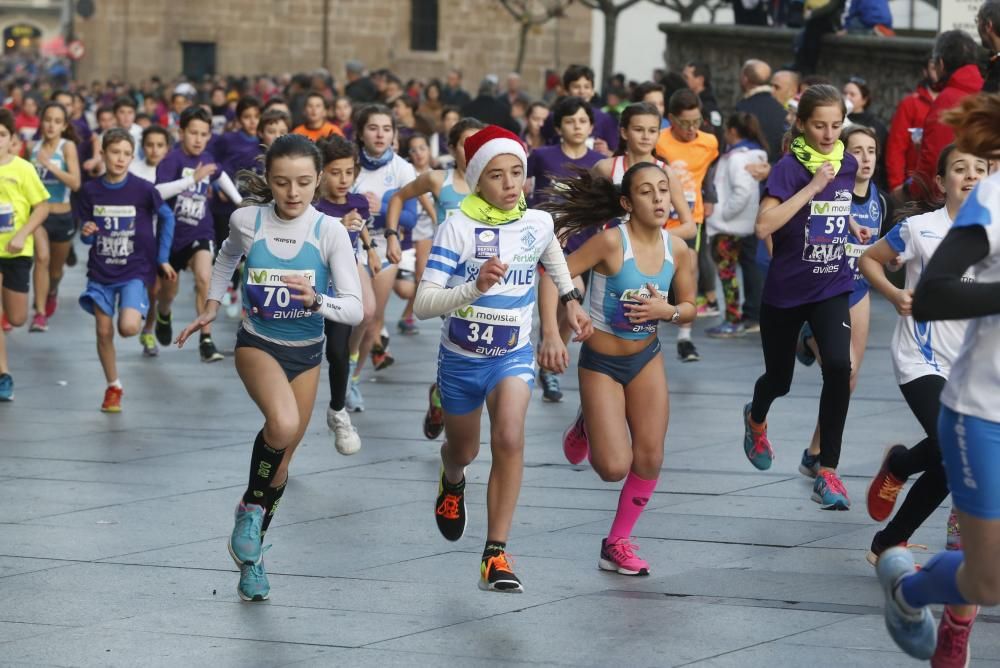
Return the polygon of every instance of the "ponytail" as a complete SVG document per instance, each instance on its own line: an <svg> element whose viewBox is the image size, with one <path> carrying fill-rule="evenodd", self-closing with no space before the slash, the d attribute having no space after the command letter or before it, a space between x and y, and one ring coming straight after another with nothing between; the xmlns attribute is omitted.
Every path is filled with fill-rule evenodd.
<svg viewBox="0 0 1000 668"><path fill-rule="evenodd" d="M568 178L555 181L551 187L543 191L548 199L538 207L552 214L557 236L563 244L570 237L580 232L602 226L610 220L621 217L625 212L621 204L621 193L616 185L610 180L604 177L594 175L589 171L574 166L575 174Z"/></svg>

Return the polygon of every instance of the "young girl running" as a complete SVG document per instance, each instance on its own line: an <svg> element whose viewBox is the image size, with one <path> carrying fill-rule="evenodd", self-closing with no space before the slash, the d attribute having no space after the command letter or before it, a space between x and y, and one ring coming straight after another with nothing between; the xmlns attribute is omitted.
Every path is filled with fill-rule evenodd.
<svg viewBox="0 0 1000 668"><path fill-rule="evenodd" d="M32 164L11 152L12 140L15 134L14 116L11 110L0 108L0 315L14 327L26 323L28 312L28 295L34 244L34 232L48 217L49 195ZM0 401L11 401L14 397L14 385L9 370L4 329L0 328Z"/></svg>
<svg viewBox="0 0 1000 668"><path fill-rule="evenodd" d="M173 212L163 201L153 184L129 173L129 164L133 158L133 139L126 129L114 129L106 132L101 143L106 172L102 178L88 182L81 191L76 211L82 223L81 239L92 246L88 263L88 283L79 300L81 307L95 317L98 353L107 384L101 411L111 413L120 413L123 389L118 373L114 343L116 307L119 311L117 327L120 337L131 337L138 333L149 308L148 292L155 283L158 268L166 281L175 281L177 277L169 262L174 226Z"/></svg>
<svg viewBox="0 0 1000 668"><path fill-rule="evenodd" d="M189 268L195 277L197 313L204 312L212 271L214 229L211 212L207 202L209 184L217 184L232 202L238 203L243 199L227 174L219 170L215 158L205 150L211 133L211 120L208 110L192 106L182 112L180 120L181 138L179 145L169 152L157 168L157 188L174 212L176 224L170 263L177 273ZM179 288L179 281L163 282L157 296L155 333L160 345L170 345L172 333L171 306ZM212 340L209 324L200 333L199 351L202 362L213 362L224 359Z"/></svg>
<svg viewBox="0 0 1000 668"><path fill-rule="evenodd" d="M853 275L844 250L850 230L863 241L868 237L850 219L852 195L858 164L839 139L846 109L838 91L830 85L816 85L805 90L798 105L796 127L798 134L791 143L790 150L772 169L756 221L758 238L772 237L773 254L763 293L761 336L766 371L756 382L752 401L744 405L744 454L757 469L769 469L775 456L767 435L766 416L774 400L788 393L794 370L796 341L803 322L810 323L823 358L823 387L820 398L820 465L811 497L825 509L848 510L850 504L845 487L836 473L850 395L850 322L849 296L853 289Z"/></svg>
<svg viewBox="0 0 1000 668"><path fill-rule="evenodd" d="M71 193L79 189L81 180L77 149L77 134L67 111L60 103L48 102L41 109L41 140L35 142L30 154L31 160L49 194L49 214L42 227L35 230L35 265L33 273L35 296L35 313L29 331L42 332L48 330L48 319L57 309L58 290L76 231L70 200Z"/></svg>
<svg viewBox="0 0 1000 668"><path fill-rule="evenodd" d="M474 460L480 448L480 420L484 401L490 415L492 463L487 495L488 530L478 583L482 590L520 592L524 590L506 554L506 545L521 484L523 469L524 424L534 378L534 362L530 338L536 266L540 260L556 283L581 340L590 335L590 321L581 308L548 214L527 208L523 193L527 158L517 135L496 126L488 126L466 140L466 182L472 193L461 202L461 211L450 216L437 230L431 257L418 290L415 312L420 319L445 316L438 365L438 380L445 417L446 440L441 449L442 471L434 515L443 537L454 542L463 536L466 524L464 468ZM568 360L565 349L553 356L563 369Z"/></svg>
<svg viewBox="0 0 1000 668"><path fill-rule="evenodd" d="M994 174L978 184L963 204L953 224L926 267L913 296L912 315L917 322L972 319L942 395L938 432L948 483L962 530L962 551L945 551L934 556L918 572L907 549L896 546L882 553L876 567L885 596L885 622L891 636L906 653L921 660L931 658L942 645L961 646L969 634L972 618L958 619L954 612L945 611L935 640L933 618L927 606L937 604L994 606L1000 603L1000 562L996 559L1000 544L1000 467L996 455L1000 437L1000 413L996 399L1000 386L1000 191L1000 174ZM1000 158L1000 95L982 95L965 98L959 107L943 115L945 122L955 128L957 149L991 160ZM951 666L968 663L967 651L953 656ZM970 268L976 273L974 283L964 279Z"/></svg>
<svg viewBox="0 0 1000 668"><path fill-rule="evenodd" d="M399 260L400 274L407 273L412 280L410 293L397 326L399 333L405 335L415 335L420 333L412 312L415 287L419 282L430 251L434 232L439 221L436 215L436 210L426 211L420 208L415 226L406 233L404 240L410 247L404 250ZM419 180L420 176L432 172L430 147L426 136L415 132L405 142L404 156L413 166ZM400 280L398 275L396 283L396 294L401 297Z"/></svg>
<svg viewBox="0 0 1000 668"><path fill-rule="evenodd" d="M582 346L579 363L581 418L586 436L564 452L574 465L589 457L596 472L604 481L625 481L610 532L601 545L598 567L627 575L649 575L649 564L635 553L636 546L629 541L632 529L655 489L662 463L669 409L668 389L658 334L659 321L685 324L696 319L694 274L690 271L691 256L684 241L672 237L665 227L670 213L670 180L662 167L642 161L626 170L619 189L610 179L583 174L579 179L565 181L565 197L552 205L557 233L564 237L589 228L599 229L610 219L627 216L624 224L600 232L567 258L573 276L592 270L589 311L596 332ZM542 355L541 364L555 366L559 361ZM672 285L676 305L668 304L666 297Z"/></svg>
<svg viewBox="0 0 1000 668"><path fill-rule="evenodd" d="M466 140L485 126L477 119L465 118L454 124L448 134L448 150L454 159L455 169L429 171L418 176L416 180L394 193L389 203L386 221L386 229L398 229L400 215L405 201L430 193L434 198L438 223L442 224L449 217L459 211L461 202L470 191L465 179L466 163L464 145ZM424 437L433 440L439 436L444 427L440 392L435 382L428 391L429 403L423 426ZM397 238L390 235L388 255L391 260L400 256L401 252ZM428 261L429 254L421 256L418 245L417 263L418 275L418 285Z"/></svg>
<svg viewBox="0 0 1000 668"><path fill-rule="evenodd" d="M323 318L355 326L362 320L362 305L355 258L346 229L311 206L318 187L322 168L320 151L307 137L288 134L273 143L265 155L265 177L243 173L253 205L238 209L231 218L229 235L218 255L206 306L195 321L183 330L176 341L180 348L190 336L215 320L229 281L242 256L247 256L242 288L249 313L237 333L235 365L247 391L266 419L253 444L248 486L238 507L228 550L241 571L238 592L243 600L258 601L268 598L269 585L262 561L264 536L286 486L290 461L306 430L315 401L323 346ZM331 281L336 289L335 297L323 293Z"/></svg>
<svg viewBox="0 0 1000 668"><path fill-rule="evenodd" d="M359 170L358 154L355 144L339 136L332 136L319 143L323 164L322 198L315 205L318 210L342 223L348 231L350 242L356 254L365 317L372 317L375 301L372 283L367 266L378 272L380 260L368 235L367 225L370 219L367 199L362 195L350 192ZM330 400L327 411L328 429L338 452L345 455L354 454L360 450L361 440L351 422L346 406L346 401L350 375L350 340L352 325L327 320L325 324L326 344L325 352L329 367ZM366 254L358 253L359 241Z"/></svg>
<svg viewBox="0 0 1000 668"><path fill-rule="evenodd" d="M851 333L851 364L850 389L853 394L867 345L870 317L870 285L858 266L858 259L867 246L877 241L883 221L889 216L889 203L873 182L878 156L878 147L875 131L865 126L853 125L842 133L841 137L847 153L854 156L858 164L858 168L852 193L851 217L868 235L867 239L858 239L852 232L845 247L848 261L854 276L854 288L849 298ZM799 468L800 472L810 478L815 478L819 468L820 438L820 427L817 423L811 442L803 453ZM811 334L805 342L800 332L800 350L803 344L809 347L814 359L822 360ZM802 332L811 332L806 324Z"/></svg>

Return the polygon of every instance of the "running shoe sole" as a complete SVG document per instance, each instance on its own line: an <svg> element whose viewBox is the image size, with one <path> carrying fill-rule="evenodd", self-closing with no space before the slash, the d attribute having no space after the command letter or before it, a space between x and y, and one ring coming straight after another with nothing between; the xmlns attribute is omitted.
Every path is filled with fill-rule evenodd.
<svg viewBox="0 0 1000 668"><path fill-rule="evenodd" d="M269 599L269 592L262 595L258 594L251 597L244 594L237 584L237 592L239 596L243 601L250 602L261 602Z"/></svg>
<svg viewBox="0 0 1000 668"><path fill-rule="evenodd" d="M510 594L517 593L524 593L524 586L519 582L515 580L499 580L493 583L489 583L480 576L478 583L479 590Z"/></svg>
<svg viewBox="0 0 1000 668"><path fill-rule="evenodd" d="M915 567L912 556L905 548L893 547L880 554L876 570L885 600L884 615L886 628L897 645L909 656L925 661L930 660L936 650L937 630L928 607L921 608L919 620L905 619L901 608L895 599L894 590L900 578L915 571Z"/></svg>
<svg viewBox="0 0 1000 668"><path fill-rule="evenodd" d="M628 576L649 576L649 569L641 569L637 571L624 568L618 565L614 562L601 557L598 562L598 566L600 570L612 572Z"/></svg>
<svg viewBox="0 0 1000 668"><path fill-rule="evenodd" d="M838 500L829 504L824 504L820 495L813 491L811 498L813 501L819 504L821 509L826 510L847 511L850 507L849 502Z"/></svg>

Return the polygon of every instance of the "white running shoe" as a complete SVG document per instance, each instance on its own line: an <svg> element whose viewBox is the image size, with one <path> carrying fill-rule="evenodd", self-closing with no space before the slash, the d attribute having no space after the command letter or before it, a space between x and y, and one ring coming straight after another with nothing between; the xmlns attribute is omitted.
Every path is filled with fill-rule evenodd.
<svg viewBox="0 0 1000 668"><path fill-rule="evenodd" d="M349 414L345 408L337 411L327 407L327 423L333 443L339 453L343 455L354 455L361 449L361 440L356 429L352 424Z"/></svg>
<svg viewBox="0 0 1000 668"><path fill-rule="evenodd" d="M240 316L242 304L239 292L231 286L223 296L222 304L227 318L231 319L235 319Z"/></svg>

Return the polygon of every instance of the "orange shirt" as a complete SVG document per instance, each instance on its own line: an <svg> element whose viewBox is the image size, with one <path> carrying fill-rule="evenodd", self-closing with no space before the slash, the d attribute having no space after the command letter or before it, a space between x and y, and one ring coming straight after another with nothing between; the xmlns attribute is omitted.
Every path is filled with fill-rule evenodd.
<svg viewBox="0 0 1000 668"><path fill-rule="evenodd" d="M339 127L329 122L325 122L321 127L315 130L309 128L304 124L297 126L292 132L296 134L305 136L314 142L316 142L329 136L335 134L344 137L343 133Z"/></svg>
<svg viewBox="0 0 1000 668"><path fill-rule="evenodd" d="M683 142L676 139L668 128L661 132L655 148L657 155L664 159L681 180L686 200L691 209L694 221L699 224L703 223L705 218L702 191L703 182L711 165L719 155L718 140L714 135L699 130L695 139L689 142Z"/></svg>

